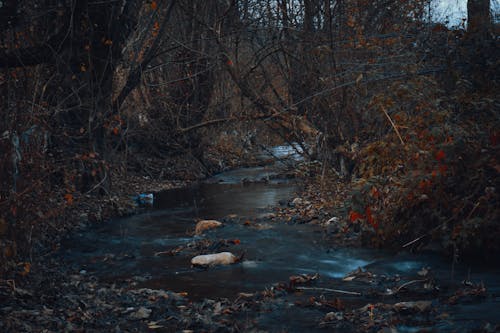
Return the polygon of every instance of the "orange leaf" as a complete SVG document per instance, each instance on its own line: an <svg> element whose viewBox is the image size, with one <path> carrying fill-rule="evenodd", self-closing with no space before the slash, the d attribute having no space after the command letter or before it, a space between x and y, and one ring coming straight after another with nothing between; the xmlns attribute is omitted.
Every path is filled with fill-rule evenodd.
<svg viewBox="0 0 500 333"><path fill-rule="evenodd" d="M157 2L156 1L152 1L151 5L151 9L154 10L158 9L157 8Z"/></svg>
<svg viewBox="0 0 500 333"><path fill-rule="evenodd" d="M114 127L113 130L112 129L114 135L118 135L119 133L119 128L118 127Z"/></svg>
<svg viewBox="0 0 500 333"><path fill-rule="evenodd" d="M64 195L64 198L69 206L70 205L73 203L73 195L69 193L68 193Z"/></svg>
<svg viewBox="0 0 500 333"><path fill-rule="evenodd" d="M31 264L27 262L23 263L22 262L23 268L24 269L20 272L18 273L22 276L26 276L31 270Z"/></svg>

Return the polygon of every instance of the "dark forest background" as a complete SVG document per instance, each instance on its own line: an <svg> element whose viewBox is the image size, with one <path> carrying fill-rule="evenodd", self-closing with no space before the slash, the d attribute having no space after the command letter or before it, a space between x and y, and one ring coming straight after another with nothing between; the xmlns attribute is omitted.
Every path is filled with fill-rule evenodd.
<svg viewBox="0 0 500 333"><path fill-rule="evenodd" d="M133 173L156 179L194 179L243 163L254 147L293 142L300 143L323 190L334 181L349 184L351 191L343 206L345 218L360 225L366 233L366 243L379 247L405 243L421 235L440 240L444 247L478 253L498 251L500 103L498 96L499 69L498 30L488 0L468 0L468 19L455 28L430 20L430 1L372 0L205 0L110 1L90 0L1 0L0 11L0 257L5 264L29 260L40 244L45 244L68 225L68 210L87 197L105 198L115 193L117 181Z"/></svg>

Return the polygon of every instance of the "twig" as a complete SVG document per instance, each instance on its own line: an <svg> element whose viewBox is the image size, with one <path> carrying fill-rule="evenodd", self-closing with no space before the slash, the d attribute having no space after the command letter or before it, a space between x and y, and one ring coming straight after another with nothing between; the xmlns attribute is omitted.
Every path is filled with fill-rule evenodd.
<svg viewBox="0 0 500 333"><path fill-rule="evenodd" d="M306 290L319 291L323 291L337 293L351 295L357 296L361 296L362 294L358 292L347 291L343 290L326 288L308 287L296 287L297 290Z"/></svg>
<svg viewBox="0 0 500 333"><path fill-rule="evenodd" d="M101 181L88 191L84 194L86 195L92 192L96 189L102 185L107 178L107 173L105 173L104 177ZM109 193L105 187L102 188L106 191L106 192L109 196Z"/></svg>
<svg viewBox="0 0 500 333"><path fill-rule="evenodd" d="M425 234L421 236L403 245L402 248L408 247L409 246L417 242L423 238L427 236L427 234Z"/></svg>
<svg viewBox="0 0 500 333"><path fill-rule="evenodd" d="M394 292L394 293L398 293L401 289L415 283L422 282L426 282L429 280L427 279L421 279L419 280L412 280L405 283L398 287Z"/></svg>
<svg viewBox="0 0 500 333"><path fill-rule="evenodd" d="M383 112L388 119L396 133L402 145L404 146L405 144L395 124L389 115L386 110L382 105L381 108Z"/></svg>
<svg viewBox="0 0 500 333"><path fill-rule="evenodd" d="M474 206L468 215L466 219L466 220L470 219L470 218L475 211L479 206L481 202L481 200L479 200Z"/></svg>
<svg viewBox="0 0 500 333"><path fill-rule="evenodd" d="M154 253L154 256L158 256L164 254L172 254L172 253L171 249L170 251L162 251Z"/></svg>

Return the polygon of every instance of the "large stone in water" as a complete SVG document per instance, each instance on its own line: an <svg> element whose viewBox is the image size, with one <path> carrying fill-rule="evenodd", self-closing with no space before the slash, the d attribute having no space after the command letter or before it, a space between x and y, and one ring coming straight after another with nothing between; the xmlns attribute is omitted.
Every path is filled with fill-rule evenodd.
<svg viewBox="0 0 500 333"><path fill-rule="evenodd" d="M222 223L218 221L214 220L200 220L196 225L195 230L195 234L198 235L202 234L204 231L208 230L222 226Z"/></svg>
<svg viewBox="0 0 500 333"><path fill-rule="evenodd" d="M193 266L205 266L226 265L235 264L239 260L236 256L229 252L222 252L220 253L210 254L204 255L200 255L192 258L191 263Z"/></svg>

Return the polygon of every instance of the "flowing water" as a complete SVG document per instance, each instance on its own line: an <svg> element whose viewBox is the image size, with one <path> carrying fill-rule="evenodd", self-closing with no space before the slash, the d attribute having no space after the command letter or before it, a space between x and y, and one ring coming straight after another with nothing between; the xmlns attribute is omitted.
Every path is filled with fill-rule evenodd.
<svg viewBox="0 0 500 333"><path fill-rule="evenodd" d="M363 249L334 249L327 243L323 229L309 225L274 223L265 218L271 207L293 198L297 187L293 181L278 178L278 166L241 169L225 172L195 186L162 192L155 196L154 207L141 214L114 220L90 230L83 231L69 239L63 244L62 259L76 271L94 275L106 281L134 280L142 287L166 289L178 292L187 292L192 300L224 297L236 299L238 293L260 291L279 281L287 281L290 275L320 273L322 286L365 292L369 287L356 284L346 285L340 278L359 267L388 276L414 274L423 267L430 266L434 274L442 280L451 280L451 263L435 255L394 255L386 252ZM496 314L500 307L500 284L498 280L500 270L496 268L475 266L470 272L470 267L457 265L454 269L454 279L459 280L468 278L485 283L491 295L486 300L458 305L451 308L449 320L467 325L473 320L500 324L500 318ZM196 242L204 238L211 239L215 245L220 240L235 240L228 250L239 255L244 254L243 262L235 265L200 269L191 267L190 260L195 251L188 248L173 256L163 253L169 250ZM290 307L273 313L262 319L263 325L272 328L275 317L288 318L291 331L312 330L324 314L310 309L297 309ZM208 232L202 236L193 236L193 231L197 219L218 219L226 222L223 227ZM438 330L452 330L446 320ZM245 221L257 218L257 222L249 225ZM281 147L276 150L281 155L285 149Z"/></svg>

